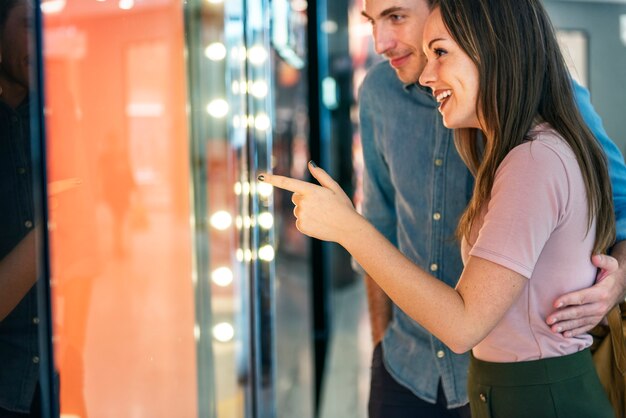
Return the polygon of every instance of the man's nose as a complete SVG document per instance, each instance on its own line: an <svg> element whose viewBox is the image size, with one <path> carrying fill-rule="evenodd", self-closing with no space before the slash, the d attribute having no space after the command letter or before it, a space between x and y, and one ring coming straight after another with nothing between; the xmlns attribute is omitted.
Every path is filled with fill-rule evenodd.
<svg viewBox="0 0 626 418"><path fill-rule="evenodd" d="M381 25L374 28L373 33L375 48L376 53L380 55L384 54L395 47L395 41L392 32L385 27L386 26Z"/></svg>

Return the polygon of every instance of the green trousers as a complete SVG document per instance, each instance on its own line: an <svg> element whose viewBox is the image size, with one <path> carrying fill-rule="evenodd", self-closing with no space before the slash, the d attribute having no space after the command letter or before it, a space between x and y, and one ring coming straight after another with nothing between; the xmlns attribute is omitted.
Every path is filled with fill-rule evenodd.
<svg viewBox="0 0 626 418"><path fill-rule="evenodd" d="M614 414L606 394L598 378L588 349L571 355L532 361L508 363L496 363L481 361L471 356L468 383L468 389L472 418L614 418Z"/></svg>

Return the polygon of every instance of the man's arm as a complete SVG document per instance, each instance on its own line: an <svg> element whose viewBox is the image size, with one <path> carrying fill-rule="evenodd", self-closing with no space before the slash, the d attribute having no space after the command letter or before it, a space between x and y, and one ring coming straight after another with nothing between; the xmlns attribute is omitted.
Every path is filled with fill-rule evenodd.
<svg viewBox="0 0 626 418"><path fill-rule="evenodd" d="M555 311L547 317L546 322L550 325L553 332L561 332L567 337L572 337L587 332L601 322L611 308L624 300L626 292L626 272L624 268L626 264L626 241L621 241L614 246L610 256L604 255L596 255L592 257L593 264L600 269L597 280L595 285L589 288L566 294L556 299L554 303Z"/></svg>
<svg viewBox="0 0 626 418"><path fill-rule="evenodd" d="M32 287L36 281L35 238L35 229L26 235L10 253L3 258L0 262L0 323L13 310Z"/></svg>
<svg viewBox="0 0 626 418"><path fill-rule="evenodd" d="M383 338L392 316L391 307L391 300L372 278L366 274L364 278L366 286L369 311L373 345L375 346L381 342Z"/></svg>
<svg viewBox="0 0 626 418"><path fill-rule="evenodd" d="M592 106L588 91L574 82L573 85L577 103L582 116L603 149L607 158L610 179L611 181L616 222L616 230L617 242L610 252L611 257L605 256L599 257L595 255L592 259L595 266L602 270L599 274L597 283L590 288L561 296L554 303L556 310L547 317L546 321L551 327L554 332L562 332L566 337L575 336L588 331L600 322L614 305L624 300L626 292L626 169L623 156L617 146L611 141L603 127L601 119Z"/></svg>
<svg viewBox="0 0 626 418"><path fill-rule="evenodd" d="M366 77L359 93L359 110L361 137L364 163L363 184L363 193L364 197L362 207L363 215L388 239L396 246L396 218L394 198L394 189L384 157L377 144L376 137L377 133L374 118L384 118L386 115L376 115L372 107L376 102L373 96L376 83L371 77ZM374 346L381 342L383 338L392 315L392 306L389 298L369 275L365 274L364 280L366 286L372 336Z"/></svg>

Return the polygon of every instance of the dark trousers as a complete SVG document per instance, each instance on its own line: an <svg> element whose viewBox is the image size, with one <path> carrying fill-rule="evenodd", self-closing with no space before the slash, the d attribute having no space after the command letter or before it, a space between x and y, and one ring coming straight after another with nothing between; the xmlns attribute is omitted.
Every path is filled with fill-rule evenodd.
<svg viewBox="0 0 626 418"><path fill-rule="evenodd" d="M41 407L41 400L40 402L41 393L39 385L37 385L31 406L31 410L30 413L22 413L6 410L0 407L0 418L39 418L42 416Z"/></svg>
<svg viewBox="0 0 626 418"><path fill-rule="evenodd" d="M436 404L429 403L416 396L409 390L397 382L387 371L382 360L382 345L378 344L374 350L372 362L370 396L368 406L369 418L470 418L470 410L469 405L453 409L447 409L447 402L440 382L439 384L437 400Z"/></svg>

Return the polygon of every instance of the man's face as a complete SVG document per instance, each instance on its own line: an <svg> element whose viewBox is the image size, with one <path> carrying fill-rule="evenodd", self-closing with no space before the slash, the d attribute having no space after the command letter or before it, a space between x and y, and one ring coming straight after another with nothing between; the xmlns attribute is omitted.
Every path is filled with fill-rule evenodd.
<svg viewBox="0 0 626 418"><path fill-rule="evenodd" d="M364 0L364 4L362 14L371 22L376 52L384 56L395 70L398 77L401 81L407 84L417 81L425 64L425 60L422 50L422 40L424 24L429 14L429 8L426 0Z"/></svg>
<svg viewBox="0 0 626 418"><path fill-rule="evenodd" d="M0 32L0 49L2 60L0 64L1 69L5 76L13 82L27 88L29 84L29 62L28 39L31 28L32 16L33 11L28 1L24 0L18 2L9 13L4 26Z"/></svg>

